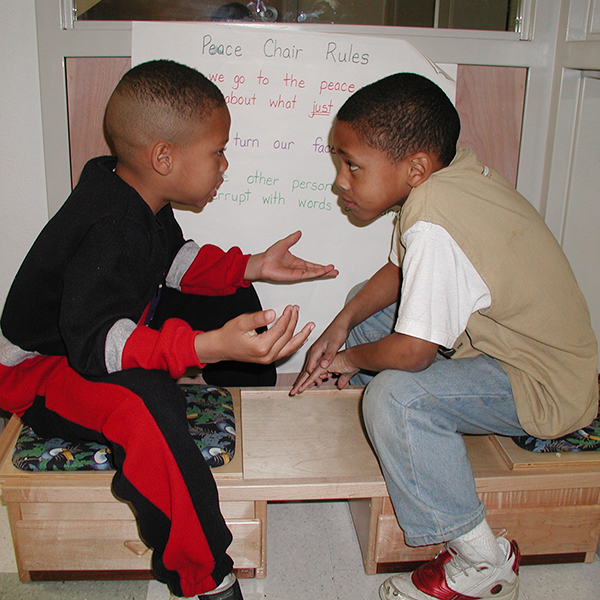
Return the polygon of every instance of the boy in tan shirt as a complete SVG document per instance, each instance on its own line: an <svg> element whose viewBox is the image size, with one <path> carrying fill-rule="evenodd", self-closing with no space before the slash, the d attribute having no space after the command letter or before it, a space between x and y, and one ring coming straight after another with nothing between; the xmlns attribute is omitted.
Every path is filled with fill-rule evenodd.
<svg viewBox="0 0 600 600"><path fill-rule="evenodd" d="M400 208L390 260L363 287L353 291L346 305L311 348L292 395L335 375L341 388L349 382L366 385L362 408L368 433L375 447L400 526L409 545L447 544L444 552L408 577L397 575L387 580L380 589L381 600L464 600L476 598L517 599L520 555L517 544L494 536L485 518L485 508L478 497L462 434L559 436L591 423L598 409L597 347L585 302L562 250L533 207L497 174L479 163L471 150L455 148L461 127L457 111L442 90L428 79L406 72L382 79L356 92L339 110L332 134L340 166L336 182L348 211L365 222L395 206Z"/></svg>

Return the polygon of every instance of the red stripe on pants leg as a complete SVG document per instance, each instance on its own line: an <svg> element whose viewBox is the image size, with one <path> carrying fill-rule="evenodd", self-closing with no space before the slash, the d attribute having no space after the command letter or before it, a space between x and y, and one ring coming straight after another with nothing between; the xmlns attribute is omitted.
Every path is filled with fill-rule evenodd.
<svg viewBox="0 0 600 600"><path fill-rule="evenodd" d="M26 410L30 408L35 398L51 372L66 359L62 357L36 357L25 360L16 366L7 366L0 364L0 408L21 417Z"/></svg>
<svg viewBox="0 0 600 600"><path fill-rule="evenodd" d="M164 566L179 573L183 595L190 596L214 589L215 583L211 575L215 561L190 497L188 489L164 436L139 396L124 387L112 384L91 382L80 376L67 365L66 361L56 367L47 379L43 390L47 408L84 427L100 432L108 439L122 447L126 453L122 471L130 483L146 498L167 516L171 523L170 534L163 553ZM147 463L149 454L153 459L151 466Z"/></svg>

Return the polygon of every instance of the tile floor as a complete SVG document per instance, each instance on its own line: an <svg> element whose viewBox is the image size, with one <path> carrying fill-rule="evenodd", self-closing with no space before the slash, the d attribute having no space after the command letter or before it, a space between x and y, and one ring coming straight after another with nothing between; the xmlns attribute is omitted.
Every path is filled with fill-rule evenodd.
<svg viewBox="0 0 600 600"><path fill-rule="evenodd" d="M347 504L343 502L269 504L268 510L268 576L263 580L242 580L241 584L245 600L378 600L377 590L385 575L368 576L364 574L360 553ZM5 507L0 509L0 600L170 600L165 586L153 581L95 582L66 582L20 583L17 577ZM521 568L521 600L600 600L600 557L592 564L529 566Z"/></svg>

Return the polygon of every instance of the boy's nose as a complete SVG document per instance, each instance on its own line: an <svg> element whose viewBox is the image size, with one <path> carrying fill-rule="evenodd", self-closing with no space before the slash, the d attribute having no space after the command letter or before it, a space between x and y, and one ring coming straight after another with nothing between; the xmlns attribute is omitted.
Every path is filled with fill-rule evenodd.
<svg viewBox="0 0 600 600"><path fill-rule="evenodd" d="M338 188L343 191L348 191L349 188L346 185L341 174L340 175L339 173L334 182L334 185Z"/></svg>

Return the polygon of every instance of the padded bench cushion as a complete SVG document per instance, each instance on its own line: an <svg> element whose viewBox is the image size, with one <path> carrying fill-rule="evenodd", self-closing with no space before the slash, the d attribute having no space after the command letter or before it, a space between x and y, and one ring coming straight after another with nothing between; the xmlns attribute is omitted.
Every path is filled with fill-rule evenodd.
<svg viewBox="0 0 600 600"><path fill-rule="evenodd" d="M600 417L597 417L590 426L578 430L560 438L547 440L535 438L531 436L517 436L512 438L516 444L522 448L534 452L552 452L595 451L600 449Z"/></svg>
<svg viewBox="0 0 600 600"><path fill-rule="evenodd" d="M526 450L543 453L552 452L595 451L600 449L600 404L599 409L598 416L589 426L556 439L545 440L526 435L513 437L513 439L518 446ZM598 378L600 391L600 374Z"/></svg>
<svg viewBox="0 0 600 600"><path fill-rule="evenodd" d="M232 398L229 390L212 386L195 384L180 384L187 400L187 414L189 431L210 467L218 467L228 463L234 457L236 432ZM24 425L17 440L12 459L13 464L20 469L30 471L68 471L111 470L111 450L106 446L92 442L67 442L59 438L47 439L37 436L30 427Z"/></svg>

